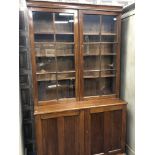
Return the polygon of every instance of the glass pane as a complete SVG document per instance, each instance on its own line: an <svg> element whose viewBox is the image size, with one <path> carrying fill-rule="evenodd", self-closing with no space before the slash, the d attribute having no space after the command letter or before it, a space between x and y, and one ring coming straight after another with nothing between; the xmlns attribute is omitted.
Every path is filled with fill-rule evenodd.
<svg viewBox="0 0 155 155"><path fill-rule="evenodd" d="M72 79L70 80L75 79L75 71L70 71L72 72L65 72L67 73L63 72L60 72L57 74L58 78L58 80L63 80L67 79L65 80Z"/></svg>
<svg viewBox="0 0 155 155"><path fill-rule="evenodd" d="M84 96L94 96L99 95L99 79L97 78L89 78L91 79L87 78L89 79L84 79Z"/></svg>
<svg viewBox="0 0 155 155"><path fill-rule="evenodd" d="M84 47L84 56L89 55L99 55L100 49L100 48L99 44L85 44Z"/></svg>
<svg viewBox="0 0 155 155"><path fill-rule="evenodd" d="M73 98L75 98L75 79L70 79L68 80L59 80L58 83L58 99Z"/></svg>
<svg viewBox="0 0 155 155"><path fill-rule="evenodd" d="M116 28L117 30L116 26L116 22L117 20L116 16L115 16L106 15L102 16L102 24L101 29L102 33L116 33Z"/></svg>
<svg viewBox="0 0 155 155"><path fill-rule="evenodd" d="M74 50L74 18L73 14L63 13L55 13L55 23L54 21L56 32L56 39L56 46L57 64L57 73L58 87L57 85L58 91L58 100L62 100L66 98L75 98L75 69Z"/></svg>
<svg viewBox="0 0 155 155"><path fill-rule="evenodd" d="M98 71L96 70L97 71L93 70L95 71L91 70L93 71L84 71L84 78L95 78L99 77L99 73L100 73L98 69Z"/></svg>
<svg viewBox="0 0 155 155"><path fill-rule="evenodd" d="M84 15L83 23L84 23L83 27L83 31L84 53L83 52L84 60L84 74L83 72L84 80L84 96L94 96L99 95L98 92L99 88L99 84L100 66L100 43L99 45L100 39L100 15Z"/></svg>
<svg viewBox="0 0 155 155"><path fill-rule="evenodd" d="M115 78L111 77L104 77L106 78L101 78L99 84L100 85L99 90L99 94L101 95L105 95L114 94L115 90Z"/></svg>
<svg viewBox="0 0 155 155"><path fill-rule="evenodd" d="M101 59L101 69L115 69L116 67L115 68L116 65L115 60L115 56L110 56L106 55L108 56L102 56Z"/></svg>
<svg viewBox="0 0 155 155"><path fill-rule="evenodd" d="M102 35L101 38L101 42L116 42L116 37L113 35Z"/></svg>
<svg viewBox="0 0 155 155"><path fill-rule="evenodd" d="M56 34L56 42L74 42L74 35L66 34Z"/></svg>
<svg viewBox="0 0 155 155"><path fill-rule="evenodd" d="M58 44L57 42L56 46L56 50L57 56L74 56L74 45L72 44Z"/></svg>
<svg viewBox="0 0 155 155"><path fill-rule="evenodd" d="M57 85L56 81L41 81L39 82L38 83L38 93L39 101L50 100L57 99L57 91L56 87L57 89Z"/></svg>
<svg viewBox="0 0 155 155"><path fill-rule="evenodd" d="M116 70L114 69L105 69L101 71L101 77L115 77L116 75Z"/></svg>
<svg viewBox="0 0 155 155"><path fill-rule="evenodd" d="M36 41L35 46L36 57L55 57L55 50L54 43L46 42L37 42Z"/></svg>
<svg viewBox="0 0 155 155"><path fill-rule="evenodd" d="M35 34L34 38L35 42L53 42L54 40L54 35L52 34Z"/></svg>
<svg viewBox="0 0 155 155"><path fill-rule="evenodd" d="M73 33L74 31L74 24L73 26L74 22L74 18L73 14L65 13L55 13L55 20L54 24L55 22L56 33L63 33L61 34L68 33Z"/></svg>
<svg viewBox="0 0 155 155"><path fill-rule="evenodd" d="M84 70L99 70L100 68L100 59L99 58L101 57L97 56L84 56Z"/></svg>
<svg viewBox="0 0 155 155"><path fill-rule="evenodd" d="M84 35L84 43L95 42L100 42L100 36L98 35Z"/></svg>
<svg viewBox="0 0 155 155"><path fill-rule="evenodd" d="M83 24L84 24L83 27L83 33L86 34L94 34L99 35L100 27L100 16L98 15L84 15Z"/></svg>
<svg viewBox="0 0 155 155"><path fill-rule="evenodd" d="M33 16L34 30L35 33L53 33L54 29L53 28L53 13L47 12L33 12Z"/></svg>
<svg viewBox="0 0 155 155"><path fill-rule="evenodd" d="M71 71L75 70L74 59L74 57L68 57L70 56L66 57L59 57L57 58L58 64L57 63L58 67L57 66L58 70L59 71Z"/></svg>
<svg viewBox="0 0 155 155"><path fill-rule="evenodd" d="M115 87L114 89L115 84L116 68L116 60L115 54L116 56L117 42L117 33L116 22L117 18L115 16L105 15L107 16L101 15L84 15L84 19L83 34L83 40L84 48L83 52L84 60L84 69L83 73L84 83L84 96L96 96L112 94L115 92Z"/></svg>
<svg viewBox="0 0 155 155"><path fill-rule="evenodd" d="M38 84L38 95L40 101L49 100L57 100L63 98L75 98L75 75L74 52L74 14L68 13L62 13L40 12L33 12L34 34L35 47L36 61L36 68L37 72L36 73Z"/></svg>
<svg viewBox="0 0 155 155"><path fill-rule="evenodd" d="M56 62L55 57L37 57L36 62L36 68L37 72L41 73L52 72L56 72Z"/></svg>
<svg viewBox="0 0 155 155"><path fill-rule="evenodd" d="M37 81L45 81L56 80L56 74L48 73L37 73Z"/></svg>
<svg viewBox="0 0 155 155"><path fill-rule="evenodd" d="M112 43L108 44L101 44L101 54L110 54L108 55L112 54L110 55L115 55L116 53L117 46L114 44L110 44Z"/></svg>

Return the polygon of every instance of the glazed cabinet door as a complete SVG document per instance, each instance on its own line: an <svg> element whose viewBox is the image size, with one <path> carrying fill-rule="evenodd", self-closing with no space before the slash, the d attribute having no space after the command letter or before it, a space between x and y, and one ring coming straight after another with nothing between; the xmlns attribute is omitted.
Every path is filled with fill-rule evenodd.
<svg viewBox="0 0 155 155"><path fill-rule="evenodd" d="M53 9L34 8L29 11L31 23L30 24L31 46L31 50L33 73L34 80L35 102L37 104L43 104L51 102L57 102L67 100L78 100L78 89L77 78L78 74L77 67L77 49L78 45L77 38L78 31L77 26L77 10Z"/></svg>
<svg viewBox="0 0 155 155"><path fill-rule="evenodd" d="M125 152L125 116L126 114L125 109L120 108L120 109L107 110L104 108L92 108L94 109L87 110L85 114L85 155L117 155L117 154Z"/></svg>
<svg viewBox="0 0 155 155"><path fill-rule="evenodd" d="M81 78L82 92L81 97L84 99L101 96L100 97L110 96L114 97L118 96L119 84L119 44L120 38L119 40L120 30L119 32L120 24L120 15L114 12L92 11L80 11L80 50L81 60Z"/></svg>
<svg viewBox="0 0 155 155"><path fill-rule="evenodd" d="M66 112L47 114L39 116L40 115L36 116L36 128L37 134L36 132L37 142L37 147L38 155L84 155L84 112L82 111L72 111L70 112Z"/></svg>

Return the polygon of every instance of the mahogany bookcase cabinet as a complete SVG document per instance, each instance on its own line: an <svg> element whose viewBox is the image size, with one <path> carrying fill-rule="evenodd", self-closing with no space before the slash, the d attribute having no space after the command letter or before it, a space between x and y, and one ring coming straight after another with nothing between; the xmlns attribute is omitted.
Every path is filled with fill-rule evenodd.
<svg viewBox="0 0 155 155"><path fill-rule="evenodd" d="M33 82L34 108L37 151L37 155L117 155L125 152L126 117L126 102L119 99L120 83L120 41L121 15L122 7L114 6L104 6L66 3L27 1L29 16L29 33L31 48Z"/></svg>

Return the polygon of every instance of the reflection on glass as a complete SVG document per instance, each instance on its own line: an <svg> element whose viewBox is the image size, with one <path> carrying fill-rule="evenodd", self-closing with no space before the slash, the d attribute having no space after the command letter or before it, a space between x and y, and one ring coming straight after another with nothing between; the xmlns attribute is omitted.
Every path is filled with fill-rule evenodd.
<svg viewBox="0 0 155 155"><path fill-rule="evenodd" d="M59 84L58 91L58 101L60 99L71 98L75 98L75 80L73 79L69 79L71 80L62 80L58 81L58 86Z"/></svg>
<svg viewBox="0 0 155 155"><path fill-rule="evenodd" d="M65 13L55 13L55 20L54 24L55 22L56 33L63 33L61 34L66 33L73 33L74 29L74 24L73 26L74 22L73 24L74 17L73 14Z"/></svg>
<svg viewBox="0 0 155 155"><path fill-rule="evenodd" d="M53 33L53 26L52 21L53 23L53 13L47 12L33 12L33 16L34 30L35 33Z"/></svg>
<svg viewBox="0 0 155 155"><path fill-rule="evenodd" d="M51 100L56 99L57 99L57 90L56 92L57 85L56 81L41 81L39 82L38 83L38 93L39 101Z"/></svg>
<svg viewBox="0 0 155 155"><path fill-rule="evenodd" d="M116 16L107 15L103 15L105 16L102 16L102 25L101 29L102 33L116 33L116 23L117 19Z"/></svg>
<svg viewBox="0 0 155 155"><path fill-rule="evenodd" d="M84 25L83 33L85 34L86 33L91 34L95 34L95 33L99 34L100 26L100 16L98 15L84 15L83 23Z"/></svg>
<svg viewBox="0 0 155 155"><path fill-rule="evenodd" d="M36 65L37 69L37 72L43 73L50 72L56 72L56 62L54 57L40 57L42 58L38 57L36 60L37 66Z"/></svg>
<svg viewBox="0 0 155 155"><path fill-rule="evenodd" d="M115 67L116 63L115 64L116 59L115 61L115 56L102 56L101 59L101 69L113 69L117 68Z"/></svg>

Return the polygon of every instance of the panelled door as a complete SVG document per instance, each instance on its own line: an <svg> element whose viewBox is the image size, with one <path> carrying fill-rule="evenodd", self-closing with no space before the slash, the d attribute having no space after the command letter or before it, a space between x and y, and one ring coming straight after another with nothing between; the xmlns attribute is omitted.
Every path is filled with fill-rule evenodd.
<svg viewBox="0 0 155 155"><path fill-rule="evenodd" d="M125 127L126 125L124 120L126 119L126 111L124 106L124 108L118 107L113 107L110 111L109 107L105 108L93 108L85 111L85 155L115 155L118 153L123 153L125 150L125 145L124 141L125 137Z"/></svg>
<svg viewBox="0 0 155 155"><path fill-rule="evenodd" d="M36 128L37 142L38 149L37 147L38 155L85 155L84 152L84 112L82 111L71 111L69 112L54 113L50 114L38 115L36 117Z"/></svg>

